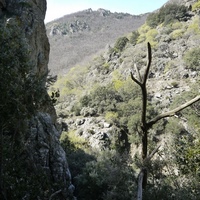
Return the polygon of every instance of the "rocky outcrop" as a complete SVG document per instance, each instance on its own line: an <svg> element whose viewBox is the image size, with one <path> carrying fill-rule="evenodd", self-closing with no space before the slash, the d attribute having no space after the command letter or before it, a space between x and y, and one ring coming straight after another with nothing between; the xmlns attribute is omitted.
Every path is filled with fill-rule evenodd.
<svg viewBox="0 0 200 200"><path fill-rule="evenodd" d="M68 35L69 36L75 33L80 33L85 31L89 31L90 29L89 25L85 22L80 20L75 20L75 21L68 23L55 24L55 25L51 27L51 30L49 34L51 36L59 35L66 36Z"/></svg>
<svg viewBox="0 0 200 200"><path fill-rule="evenodd" d="M33 117L29 124L29 128L30 130L27 134L28 137L25 145L27 154L28 154L29 163L32 163L33 170L43 170L48 176L52 177L53 181L60 184L60 194L65 198L73 195L74 186L71 183L71 176L66 158L65 152L61 146L59 140L60 134L61 132L57 130L55 126L52 122L50 115L46 113L38 113L38 115Z"/></svg>
<svg viewBox="0 0 200 200"><path fill-rule="evenodd" d="M59 142L60 133L55 124L56 115L53 107L49 100L45 103L44 99L41 99L41 107L36 111L34 111L35 114L30 121L24 143L22 143L26 159L27 168L32 166L33 171L29 173L37 174L38 173L47 175L52 183L48 185L56 185L59 192L60 199L67 199L72 195L74 186L71 183L71 177L68 166L65 153ZM6 21L6 25L13 28L18 27L21 31L21 37L26 40L29 45L29 61L32 67L29 73L39 78L43 77L41 84L43 88L45 87L48 71L48 66L50 46L48 40L44 23L46 8L46 0L6 0L4 1L0 0L0 6L1 12L5 17ZM31 191L26 191L30 197L25 199L31 199ZM47 189L53 193L54 193L56 189L52 188ZM48 97L46 91L42 96ZM39 182L43 182L42 178Z"/></svg>

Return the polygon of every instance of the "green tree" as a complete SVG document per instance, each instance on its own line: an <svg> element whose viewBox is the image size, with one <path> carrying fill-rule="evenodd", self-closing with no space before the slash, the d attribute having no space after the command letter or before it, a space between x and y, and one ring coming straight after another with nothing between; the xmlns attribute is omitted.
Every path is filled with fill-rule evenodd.
<svg viewBox="0 0 200 200"><path fill-rule="evenodd" d="M129 41L127 37L122 37L118 38L114 46L114 47L116 50L121 52L123 50L127 43Z"/></svg>
<svg viewBox="0 0 200 200"><path fill-rule="evenodd" d="M184 18L187 14L188 9L187 7L183 5L173 4L168 4L164 6L158 11L158 12L150 14L147 18L147 24L152 27L154 28L160 24L162 23L167 24L168 24L176 20L180 21L184 20Z"/></svg>
<svg viewBox="0 0 200 200"><path fill-rule="evenodd" d="M130 37L130 43L134 45L138 44L137 43L137 40L139 36L140 35L138 31L133 31Z"/></svg>

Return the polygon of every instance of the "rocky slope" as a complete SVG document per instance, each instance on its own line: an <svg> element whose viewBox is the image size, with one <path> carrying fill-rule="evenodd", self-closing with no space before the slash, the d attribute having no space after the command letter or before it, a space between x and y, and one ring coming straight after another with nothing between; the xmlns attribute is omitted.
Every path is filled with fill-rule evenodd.
<svg viewBox="0 0 200 200"><path fill-rule="evenodd" d="M176 97L186 91L190 91L193 84L199 81L199 71L188 67L183 58L188 51L195 48L200 44L199 30L192 29L199 23L199 16L194 13L191 13L190 18L185 22L176 22L170 26L159 26L154 29L152 29L145 24L139 28L140 35L138 39L138 44L134 45L128 43L122 52L111 52L112 47L107 46L104 52L90 62L89 66L84 66L76 67L68 73L69 74L60 79L54 87L60 89L61 96L59 100L60 102L56 107L59 116L64 116L63 124L68 124L68 128L74 130L78 130L77 133L90 140L92 145L98 146L99 137L98 135L104 135L104 132L112 138L110 132L116 133L116 127L112 130L109 124L105 125L106 121L104 117L92 117L99 114L98 107L82 107L80 111L80 117L76 117L64 118L73 115L73 107L80 104L81 98L79 97L89 94L93 92L95 85L106 86L110 84L115 84L117 77L119 82L127 80L130 75L130 71L136 73L133 66L135 62L140 70L143 71L147 60L147 48L146 44L149 39L153 46L153 60L148 83L149 99L154 105L163 111L168 110ZM88 134L88 130L93 130L93 133ZM76 89L77 95L73 93L73 89ZM156 33L151 36L148 35L154 32ZM108 137L104 139L108 142Z"/></svg>
<svg viewBox="0 0 200 200"><path fill-rule="evenodd" d="M129 32L133 31L143 24L147 16L147 14L135 16L129 14L121 13L111 13L109 10L99 9L96 12L91 9L87 10L81 11L73 14L67 15L61 18L46 24L47 33L51 46L49 66L52 74L60 74L65 73L72 67L81 63L86 63L90 59L98 52L102 50L107 44L111 44L120 36Z"/></svg>
<svg viewBox="0 0 200 200"><path fill-rule="evenodd" d="M12 159L8 156L5 161L1 156L3 160L4 172L4 183L1 179L1 197L7 199L35 199L36 194L33 188L36 180L38 189L37 193L38 199L51 198L52 194L60 196L60 199L66 199L73 194L73 185L71 185L71 177L68 166L65 153L59 142L60 131L55 124L56 115L53 106L49 103L45 87L46 78L48 70L49 52L50 48L44 24L44 20L46 9L46 0L29 0L27 1L10 0L0 1L1 9L1 23L4 24L4 33L15 32L15 30L20 30L20 39L27 42L29 53L27 59L31 67L26 73L27 78L30 73L32 78L36 77L38 81L42 78L43 81L40 83L41 93L40 100L41 104L37 110L33 110L34 115L28 117L28 121L26 127L26 132L23 128L21 140L19 140L18 155L13 150L16 146L14 141L13 146L10 150L6 141L2 147L5 152L9 150L8 155L14 155ZM8 53L12 52L12 48L19 48L15 45L14 34L13 36L13 40L4 41L7 42L12 41L11 50L7 49ZM11 131L12 136L18 133L17 129L18 125L13 123L12 130L15 130L15 133ZM12 112L14 117L14 113L21 111L17 102L15 108ZM5 132L1 133L1 139L5 136L6 139L9 131L5 127ZM21 54L19 54L15 58L19 63ZM23 94L19 94L20 96L24 96L26 92L25 90ZM43 97L46 97L46 103L44 103ZM2 115L6 107L5 105L2 111ZM7 63L5 67L9 67L9 63ZM14 95L18 91L12 91ZM17 140L14 136L10 137L15 139L13 140ZM45 182L44 177L48 177ZM20 49L24 49L23 45ZM20 72L17 76L21 76ZM8 82L10 76L8 74ZM35 94L32 94L33 99ZM17 166L24 166L20 168ZM16 86L18 89L20 86ZM15 119L19 121L21 119Z"/></svg>
<svg viewBox="0 0 200 200"><path fill-rule="evenodd" d="M102 164L101 159L101 154L102 150L108 151L117 149L120 151L127 150L133 158L135 163L133 165L138 162L138 156L141 150L140 124L141 104L141 92L134 82L130 79L130 70L138 78L134 65L135 63L142 75L145 69L147 61L147 41L152 45L152 63L147 84L148 96L148 119L153 117L158 113L163 113L183 103L199 94L199 59L198 55L200 40L200 33L199 24L200 18L198 10L191 10L188 6L193 5L194 1L183 1L187 11L181 20L174 20L161 23L155 27L151 27L146 23L142 25L134 35L135 41L132 40L132 35L128 34L116 41L114 45L106 46L103 52L99 54L86 65L76 66L69 71L66 75L58 79L57 83L53 86L51 92L59 89L60 95L55 106L63 132L62 137L64 145L71 143L77 145L87 154L96 156L97 164L96 168L92 170L83 178L95 181L97 176L97 186L99 183L100 175L106 165L98 168ZM157 145L161 145L160 150L162 155L155 156L156 163L168 161L167 167L171 169L169 173L165 171L165 167L161 170L164 177L173 176L181 187L175 189L181 193L182 184L188 187L191 175L188 175L188 180L184 180L185 175L181 174L181 168L175 168L175 163L179 157L182 159L183 151L178 152L179 156L173 154L177 147L184 148L181 145L184 139L186 146L191 144L197 147L199 140L199 116L198 111L199 103L182 113L177 113L176 118L168 119L162 121L149 132L149 153L154 150ZM198 191L199 184L196 184L194 197L190 189L187 195L191 195L191 199L198 199L199 195ZM165 179L153 177L160 183L152 183L156 187L160 188L160 184ZM180 199L184 198L179 194L174 191L175 198ZM81 175L73 172L76 181ZM167 194L163 190L161 195L165 200ZM115 182L109 187L118 188L122 185L116 187ZM95 164L87 162L85 166L89 166ZM180 165L186 166L183 161ZM87 172L87 167L83 167ZM112 175L112 170L108 169ZM85 188L85 194L88 192ZM85 150L89 145L89 149ZM72 162L73 166L77 166ZM86 184L90 184L89 180ZM173 199L172 195L169 199Z"/></svg>

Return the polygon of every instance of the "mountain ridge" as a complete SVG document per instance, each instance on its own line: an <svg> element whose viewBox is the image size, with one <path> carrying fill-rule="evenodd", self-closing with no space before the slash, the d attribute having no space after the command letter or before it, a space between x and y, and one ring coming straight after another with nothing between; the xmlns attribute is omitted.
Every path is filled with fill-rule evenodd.
<svg viewBox="0 0 200 200"><path fill-rule="evenodd" d="M91 9L86 10L80 11L63 17L46 24L47 33L51 47L49 64L49 68L52 74L66 73L70 68L85 61L86 62L92 58L97 53L105 48L107 44L113 44L117 38L124 34L126 34L135 30L144 23L148 14L138 15L132 15L125 13L113 13L108 10L102 9L98 9L96 12Z"/></svg>

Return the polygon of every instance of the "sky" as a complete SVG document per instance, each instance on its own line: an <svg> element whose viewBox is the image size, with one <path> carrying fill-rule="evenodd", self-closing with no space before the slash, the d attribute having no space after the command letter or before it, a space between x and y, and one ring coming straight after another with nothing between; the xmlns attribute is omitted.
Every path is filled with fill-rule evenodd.
<svg viewBox="0 0 200 200"><path fill-rule="evenodd" d="M45 23L61 17L65 15L90 8L92 8L92 10L96 10L100 8L107 9L105 10L109 10L112 12L121 12L128 13L133 15L137 15L153 11L159 8L169 0L47 0L47 10L46 14Z"/></svg>

